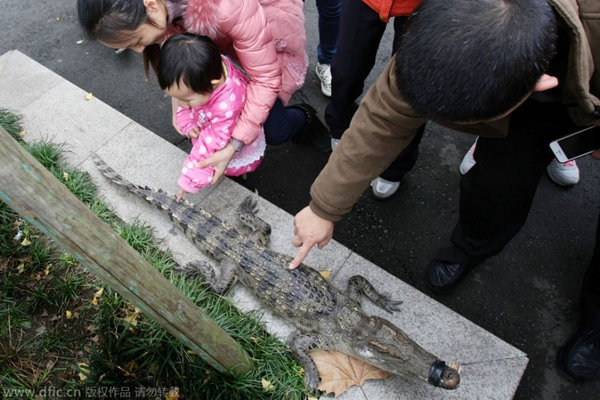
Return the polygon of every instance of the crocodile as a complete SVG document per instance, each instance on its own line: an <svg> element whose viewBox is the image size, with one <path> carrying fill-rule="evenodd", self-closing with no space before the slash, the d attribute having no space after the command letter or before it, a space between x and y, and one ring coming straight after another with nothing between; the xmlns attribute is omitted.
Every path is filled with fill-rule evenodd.
<svg viewBox="0 0 600 400"><path fill-rule="evenodd" d="M293 356L305 370L304 380L307 387L314 389L321 383L316 366L309 353L315 350L337 350L388 372L421 381L446 389L456 389L460 381L459 365L446 363L424 349L391 322L381 317L366 315L360 304L362 294L387 312L399 311L400 301L393 301L388 296L380 294L366 278L356 275L349 279L346 292L342 292L328 282L318 271L303 264L291 271L288 267L293 257L271 250L267 246L272 228L257 216L256 200L249 196L238 207L238 218L253 232L244 235L201 208L185 200L178 202L175 196L160 189L154 189L133 184L117 173L93 152L91 156L100 172L113 182L140 196L166 213L170 218L200 250L220 262L221 272L217 278L214 268L208 262L196 261L177 268L189 277L201 276L216 293L225 294L238 279L269 309L294 325L297 329L288 339Z"/></svg>

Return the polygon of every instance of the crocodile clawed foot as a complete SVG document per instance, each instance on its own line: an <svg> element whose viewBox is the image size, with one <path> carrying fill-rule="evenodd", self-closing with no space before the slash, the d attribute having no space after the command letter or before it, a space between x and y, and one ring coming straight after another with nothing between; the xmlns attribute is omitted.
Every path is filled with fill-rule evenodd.
<svg viewBox="0 0 600 400"><path fill-rule="evenodd" d="M312 374L306 373L304 380L305 384L307 388L314 389L315 394L318 392L317 387L318 387L320 383L320 379L318 375L319 374Z"/></svg>
<svg viewBox="0 0 600 400"><path fill-rule="evenodd" d="M185 274L186 279L193 279L197 277L200 277L206 280L207 276L215 275L211 266L207 263L199 260L195 260L190 262L184 266L175 266L174 270Z"/></svg>
<svg viewBox="0 0 600 400"><path fill-rule="evenodd" d="M239 206L237 211L241 214L250 214L255 215L258 211L257 204L257 200L252 198L252 196L247 196Z"/></svg>
<svg viewBox="0 0 600 400"><path fill-rule="evenodd" d="M387 297L383 297L381 307L386 311L391 314L395 311L400 311L402 310L398 307L404 302L402 301L394 301Z"/></svg>

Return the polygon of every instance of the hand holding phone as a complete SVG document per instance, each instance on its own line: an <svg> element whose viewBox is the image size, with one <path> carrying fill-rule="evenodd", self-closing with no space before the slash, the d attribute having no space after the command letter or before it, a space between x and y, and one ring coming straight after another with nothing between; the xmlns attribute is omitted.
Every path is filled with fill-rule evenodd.
<svg viewBox="0 0 600 400"><path fill-rule="evenodd" d="M576 132L554 141L550 143L550 147L559 162L564 163L569 161L586 155L600 149L600 126L593 126Z"/></svg>

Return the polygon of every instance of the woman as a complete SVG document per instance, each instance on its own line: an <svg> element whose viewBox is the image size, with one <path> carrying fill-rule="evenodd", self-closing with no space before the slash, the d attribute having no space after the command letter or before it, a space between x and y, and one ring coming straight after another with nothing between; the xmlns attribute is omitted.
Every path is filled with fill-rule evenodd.
<svg viewBox="0 0 600 400"><path fill-rule="evenodd" d="M285 107L291 96L304 83L308 62L304 25L303 4L300 0L204 0L78 0L78 12L80 22L87 35L110 47L117 48L128 48L144 54L144 64L147 75L151 65L155 70L158 61L159 47L167 38L177 33L188 32L208 36L216 42L221 52L242 66L250 79L246 103L234 130L230 144L205 161L202 167L212 165L215 169L214 184L222 174L235 152L254 141L263 127L268 144L280 144L293 138L293 142L310 144L322 151L330 151L329 135L313 108L304 104ZM173 119L179 105L175 99L173 105ZM175 118L172 123L179 132Z"/></svg>

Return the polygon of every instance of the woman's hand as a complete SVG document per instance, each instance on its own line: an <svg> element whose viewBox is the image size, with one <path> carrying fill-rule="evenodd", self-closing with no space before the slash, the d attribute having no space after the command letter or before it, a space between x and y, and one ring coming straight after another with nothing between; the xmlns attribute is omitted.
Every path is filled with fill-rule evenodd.
<svg viewBox="0 0 600 400"><path fill-rule="evenodd" d="M200 168L204 168L208 166L212 166L215 169L211 185L216 185L216 184L224 173L229 163L235 154L235 150L232 144L228 143L222 150L216 151L213 155L206 159L195 163L195 167Z"/></svg>

